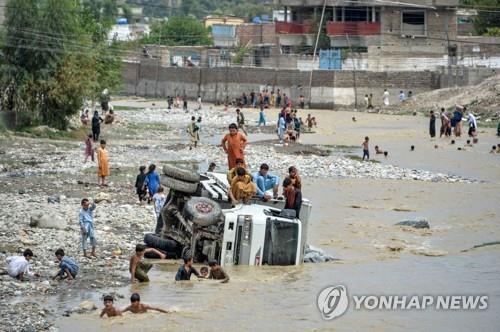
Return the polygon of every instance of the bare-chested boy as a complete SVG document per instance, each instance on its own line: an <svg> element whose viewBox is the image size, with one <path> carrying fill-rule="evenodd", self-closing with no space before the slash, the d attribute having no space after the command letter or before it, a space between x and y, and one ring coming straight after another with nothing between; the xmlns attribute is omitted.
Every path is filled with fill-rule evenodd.
<svg viewBox="0 0 500 332"><path fill-rule="evenodd" d="M105 306L100 315L101 319L104 315L108 315L106 316L109 317L122 316L121 311L113 306L114 298L110 295L105 295L103 301Z"/></svg>
<svg viewBox="0 0 500 332"><path fill-rule="evenodd" d="M136 314L141 313L145 313L149 310L157 311L160 312L164 313L168 313L169 312L160 308L152 307L146 304L141 303L140 300L140 295L137 293L133 293L131 296L130 301L131 299L131 305L126 308L122 311L123 313L129 311Z"/></svg>
<svg viewBox="0 0 500 332"><path fill-rule="evenodd" d="M142 261L143 256L146 252L150 252L154 253L162 259L166 259L166 255L157 250L153 248L147 248L142 244L136 244L136 253L130 259L129 271L131 275L131 282L134 283L137 281L142 282L149 282L149 278L147 274L151 268L153 264L149 264Z"/></svg>

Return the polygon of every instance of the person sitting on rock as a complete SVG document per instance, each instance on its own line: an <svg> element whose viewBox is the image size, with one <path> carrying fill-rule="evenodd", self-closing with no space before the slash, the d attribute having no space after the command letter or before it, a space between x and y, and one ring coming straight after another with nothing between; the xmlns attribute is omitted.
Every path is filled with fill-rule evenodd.
<svg viewBox="0 0 500 332"><path fill-rule="evenodd" d="M12 277L17 279L23 282L25 277L32 276L38 277L39 275L38 273L34 273L30 272L29 267L29 261L34 257L33 253L30 249L26 249L21 256L13 256L6 259L7 265L8 263L7 270L8 274Z"/></svg>
<svg viewBox="0 0 500 332"><path fill-rule="evenodd" d="M232 204L235 205L239 203L248 203L250 199L257 191L255 184L252 182L252 178L243 167L238 167L236 170L236 176L232 180L230 189L229 194Z"/></svg>
<svg viewBox="0 0 500 332"><path fill-rule="evenodd" d="M157 311L163 313L167 313L169 312L160 308L149 306L151 305L144 304L140 302L140 296L138 293L134 293L131 295L130 302L131 300L131 305L126 308L122 311L124 313L128 311L129 311L135 314L141 313L145 313L149 310Z"/></svg>
<svg viewBox="0 0 500 332"><path fill-rule="evenodd" d="M245 169L245 163L243 159L239 158L237 158L236 161L236 166L228 171L227 176L228 184L231 185L233 179L236 175L236 172L237 168L241 168L240 167ZM247 170L247 174L251 175L250 174Z"/></svg>
<svg viewBox="0 0 500 332"><path fill-rule="evenodd" d="M59 272L52 279L57 280L67 279L68 283L71 283L73 279L78 275L79 267L75 260L65 255L64 250L60 248L55 251L56 258L59 263Z"/></svg>
<svg viewBox="0 0 500 332"><path fill-rule="evenodd" d="M87 108L84 112L83 110L80 116L81 123L86 126L87 125L89 124L89 119L88 114L89 110Z"/></svg>
<svg viewBox="0 0 500 332"><path fill-rule="evenodd" d="M113 306L114 299L113 296L109 295L105 295L103 299L104 306L105 306L100 315L101 319L104 315L107 315L107 317L111 317L122 316L121 311Z"/></svg>
<svg viewBox="0 0 500 332"><path fill-rule="evenodd" d="M269 166L265 163L260 166L260 170L253 174L253 179L256 184L257 188L257 194L262 200L266 201L274 197L275 199L278 198L279 177L275 175L269 174ZM272 189L273 189L273 197L266 193L266 191Z"/></svg>
<svg viewBox="0 0 500 332"><path fill-rule="evenodd" d="M107 124L112 124L114 122L115 116L113 110L109 110L105 116L104 123Z"/></svg>

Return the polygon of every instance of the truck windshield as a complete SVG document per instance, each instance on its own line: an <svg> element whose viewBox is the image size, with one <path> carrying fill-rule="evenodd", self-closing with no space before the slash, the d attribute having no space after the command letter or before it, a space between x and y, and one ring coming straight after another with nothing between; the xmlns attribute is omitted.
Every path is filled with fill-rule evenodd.
<svg viewBox="0 0 500 332"><path fill-rule="evenodd" d="M298 240L299 233L298 232L298 224L286 221L281 221L276 219L272 220L268 219L266 223L265 239L262 264L277 265L294 265L296 261Z"/></svg>

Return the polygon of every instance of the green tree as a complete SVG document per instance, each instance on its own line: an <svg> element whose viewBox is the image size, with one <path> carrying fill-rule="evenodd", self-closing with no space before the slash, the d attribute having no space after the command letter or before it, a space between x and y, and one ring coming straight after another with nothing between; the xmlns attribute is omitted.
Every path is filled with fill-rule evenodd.
<svg viewBox="0 0 500 332"><path fill-rule="evenodd" d="M0 67L0 88L3 92L2 109L14 111L16 115L16 125L23 126L46 124L62 130L67 127L69 117L75 114L81 108L84 97L95 97L104 86L111 88L118 86L120 74L119 68L120 62L112 47L107 47L105 35L100 29L104 26L94 18L77 0L27 0L23 1L9 0L6 7L6 30L5 42L3 46L4 62Z"/></svg>
<svg viewBox="0 0 500 332"><path fill-rule="evenodd" d="M483 34L487 33L488 28L500 28L500 11L497 9L500 8L500 0L473 0L473 6L478 9L478 13L474 20L475 29L479 34Z"/></svg>
<svg viewBox="0 0 500 332"><path fill-rule="evenodd" d="M202 25L195 17L180 17L176 16L171 18L166 22L157 22L152 25L149 37L146 37L145 42L150 43L159 43L165 45L187 45L191 46L202 45L208 45L212 43L209 37L209 30Z"/></svg>

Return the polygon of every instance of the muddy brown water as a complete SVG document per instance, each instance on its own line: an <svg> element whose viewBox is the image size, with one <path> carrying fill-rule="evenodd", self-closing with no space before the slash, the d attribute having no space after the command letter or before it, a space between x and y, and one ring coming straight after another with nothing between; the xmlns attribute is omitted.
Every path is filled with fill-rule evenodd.
<svg viewBox="0 0 500 332"><path fill-rule="evenodd" d="M382 163L460 175L479 181L472 183L438 183L415 181L352 179L320 179L304 178L304 194L313 204L308 241L341 260L334 263L314 264L286 267L228 267L231 280L227 285L204 280L179 283L173 281L179 262L156 265L150 273L151 283L97 291L62 289L60 295L36 300L60 313L90 298L102 309L100 297L107 292L116 292L124 297L115 302L120 309L128 305L131 292L140 292L143 302L173 311L169 314L152 313L99 320L99 311L57 319L56 324L62 331L223 331L249 331L260 330L283 331L420 331L427 330L450 331L500 331L500 246L490 246L463 252L477 244L500 240L500 155L488 154L489 148L498 141L491 129L481 129L479 144L466 151L458 151L456 147L465 145L465 137L458 139L454 147L447 138L430 140L426 133L428 120L420 117L313 111L320 123L316 133L302 136L303 143L314 144L358 146L365 135L370 135L371 149L377 144L389 151L389 158L371 156ZM323 321L316 306L316 296L324 287L338 284L346 285L349 294L366 295L392 294L397 295L450 295L477 294L489 296L489 308L484 311L437 311L433 309L408 311L354 310L352 304L344 315L332 321ZM415 217L426 217L432 227L427 230L417 230L393 226L396 222ZM260 134L257 139L271 139L271 134ZM210 139L214 145L221 140L216 134ZM408 151L411 144L417 146L414 152ZM351 122L354 114L357 121Z"/></svg>

